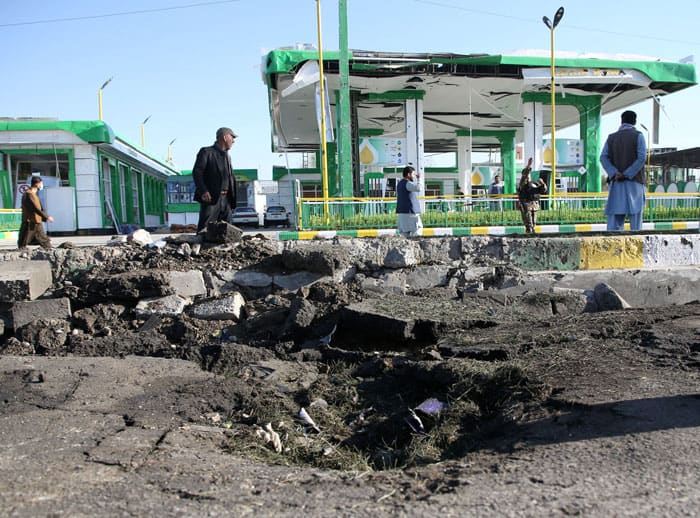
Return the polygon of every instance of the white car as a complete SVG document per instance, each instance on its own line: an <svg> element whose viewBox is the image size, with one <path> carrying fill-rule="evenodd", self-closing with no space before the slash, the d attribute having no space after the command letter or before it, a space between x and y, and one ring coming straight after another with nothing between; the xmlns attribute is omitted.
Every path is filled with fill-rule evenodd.
<svg viewBox="0 0 700 518"><path fill-rule="evenodd" d="M256 210L252 207L237 207L232 211L231 216L230 222L234 225L241 226L249 225L257 227L259 226L259 216Z"/></svg>
<svg viewBox="0 0 700 518"><path fill-rule="evenodd" d="M264 216L264 226L267 227L271 225L275 226L282 225L289 227L291 221L290 214L284 206L271 206L266 209Z"/></svg>

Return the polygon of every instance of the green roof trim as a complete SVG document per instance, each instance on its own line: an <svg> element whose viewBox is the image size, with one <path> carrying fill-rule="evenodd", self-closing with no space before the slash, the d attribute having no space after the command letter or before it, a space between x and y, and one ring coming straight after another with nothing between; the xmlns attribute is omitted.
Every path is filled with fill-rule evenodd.
<svg viewBox="0 0 700 518"><path fill-rule="evenodd" d="M383 135L384 132L382 128L359 128L358 133L359 137L367 137L378 136Z"/></svg>
<svg viewBox="0 0 700 518"><path fill-rule="evenodd" d="M102 121L69 121L47 120L6 120L0 122L0 131L66 131L72 133L86 142L91 143L113 143L115 138L115 134L111 127Z"/></svg>
<svg viewBox="0 0 700 518"><path fill-rule="evenodd" d="M664 82L693 84L697 83L695 64L689 63L682 63L647 60L630 60L556 57L555 62L556 67L587 68L622 68L633 69L643 73L655 82ZM442 57L431 58L431 63L484 65L488 66L509 65L532 67L551 67L551 58L542 56L492 55L483 55L481 56L456 56L448 58Z"/></svg>
<svg viewBox="0 0 700 518"><path fill-rule="evenodd" d="M287 168L283 166L273 166L272 176L273 180L277 181L287 175L319 174L320 170L316 168Z"/></svg>
<svg viewBox="0 0 700 518"><path fill-rule="evenodd" d="M653 82L661 82L691 84L697 84L696 69L694 63L683 63L653 60L625 60L612 57L607 58L577 57L557 57L555 63L557 67L586 68L623 68L636 70L646 75ZM483 54L462 55L458 54L426 54L411 55L416 61L406 63L408 67L417 63L448 64L490 66L510 65L528 67L551 67L550 56L527 56L523 55ZM279 49L268 52L265 72L267 76L278 73L289 73L306 60L318 60L318 51L305 50ZM351 50L350 55L350 67L354 70L371 70L384 67L382 62L392 62L391 53L374 52L370 53L377 61L370 63L363 62L364 52L354 51L357 55L357 62L353 62L354 56ZM324 51L324 61L338 61L339 51Z"/></svg>
<svg viewBox="0 0 700 518"><path fill-rule="evenodd" d="M258 173L257 169L242 169L234 168L234 174L239 181L254 181L258 179Z"/></svg>
<svg viewBox="0 0 700 518"><path fill-rule="evenodd" d="M371 92L367 94L361 95L361 99L368 102L384 102L399 101L417 99L422 100L425 96L426 92L423 90L412 90L397 90L374 93Z"/></svg>
<svg viewBox="0 0 700 518"><path fill-rule="evenodd" d="M295 69L298 65L307 61L320 59L318 50L278 50L271 51L267 55L265 73L268 76L277 73L288 73ZM328 51L324 50L323 55L324 61L339 60L340 51ZM352 59L352 53L350 52L350 59Z"/></svg>

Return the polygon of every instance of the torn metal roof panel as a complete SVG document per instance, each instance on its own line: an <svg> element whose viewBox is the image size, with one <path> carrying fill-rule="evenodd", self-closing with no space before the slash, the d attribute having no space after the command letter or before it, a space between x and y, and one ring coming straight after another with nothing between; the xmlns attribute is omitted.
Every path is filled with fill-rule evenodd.
<svg viewBox="0 0 700 518"><path fill-rule="evenodd" d="M386 135L398 135L404 132L402 102L410 97L423 99L425 150L431 152L456 150L455 131L474 131L515 130L516 140L522 141L523 97L548 104L551 80L550 58L541 51L523 51L510 55L431 53L403 53L353 50L349 53L350 83L360 131L374 131ZM656 96L662 96L697 84L695 66L691 63L666 62L639 56L595 55L556 53L556 81L558 96L596 96L600 98L603 114L623 109ZM312 86L289 88L294 85L297 72L304 63L318 58L318 51L279 49L266 55L264 77L269 89L274 151L318 149L319 134L316 116L316 88ZM324 73L328 87L332 118L335 122L335 93L339 88L339 52L324 52ZM558 130L579 123L578 109L557 103L557 122ZM473 138L475 148L494 146L498 142L492 137L481 135ZM543 110L544 127L551 126L549 110Z"/></svg>

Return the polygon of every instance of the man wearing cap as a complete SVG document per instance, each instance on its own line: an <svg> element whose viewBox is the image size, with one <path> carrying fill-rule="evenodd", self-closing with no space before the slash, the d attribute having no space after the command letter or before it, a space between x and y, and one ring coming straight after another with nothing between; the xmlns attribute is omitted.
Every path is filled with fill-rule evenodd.
<svg viewBox="0 0 700 518"><path fill-rule="evenodd" d="M647 150L644 136L635 127L637 114L633 111L627 110L621 114L621 125L618 131L609 135L601 153L600 160L602 165L608 176L609 189L605 212L607 219L607 231L623 231L625 219L629 215L631 231L642 230L642 216L645 203L646 178L644 168Z"/></svg>
<svg viewBox="0 0 700 518"><path fill-rule="evenodd" d="M38 244L43 248L48 249L52 248L51 241L47 236L43 228L42 222L47 221L52 223L55 219L44 211L37 193L43 189L43 179L39 176L32 176L30 182L30 188L26 190L22 197L21 203L22 215L22 219L18 237L18 249L24 249L30 244Z"/></svg>
<svg viewBox="0 0 700 518"><path fill-rule="evenodd" d="M195 184L195 201L200 202L200 210L197 233L206 228L209 222L229 221L231 211L236 203L236 183L228 151L231 149L237 136L230 128L222 127L216 131L216 142L211 146L201 148L198 152L192 173Z"/></svg>

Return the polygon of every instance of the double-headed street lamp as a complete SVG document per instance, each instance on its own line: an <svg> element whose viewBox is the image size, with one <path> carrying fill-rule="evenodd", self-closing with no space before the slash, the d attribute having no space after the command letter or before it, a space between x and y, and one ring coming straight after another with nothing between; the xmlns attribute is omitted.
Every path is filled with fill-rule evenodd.
<svg viewBox="0 0 700 518"><path fill-rule="evenodd" d="M171 165L173 165L172 157L171 152L171 148L172 144L176 141L176 137L169 142L167 150L167 162Z"/></svg>
<svg viewBox="0 0 700 518"><path fill-rule="evenodd" d="M141 144L142 148L145 148L145 125L151 117L151 115L150 115L142 122L141 127Z"/></svg>
<svg viewBox="0 0 700 518"><path fill-rule="evenodd" d="M104 82L98 91L98 104L99 120L101 121L103 120L102 101L102 90L112 81L113 77L110 77L109 79Z"/></svg>
<svg viewBox="0 0 700 518"><path fill-rule="evenodd" d="M552 151L551 164L551 185L550 192L553 196L556 183L556 141L555 137L556 131L556 120L555 113L556 109L555 80L555 63L554 40L554 35L555 29L561 20L564 14L564 8L560 7L556 12L552 22L547 16L543 16L542 20L550 30L551 64L551 147Z"/></svg>

